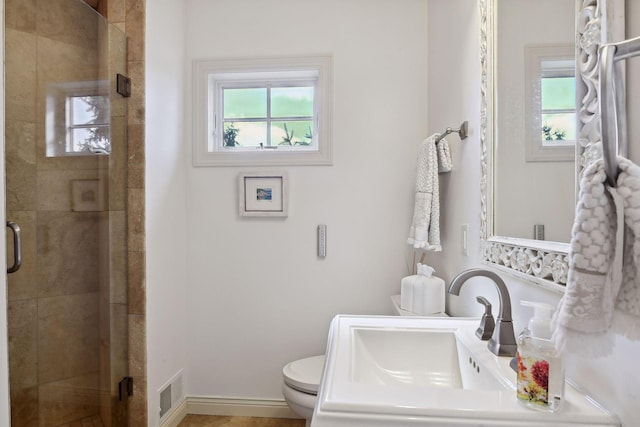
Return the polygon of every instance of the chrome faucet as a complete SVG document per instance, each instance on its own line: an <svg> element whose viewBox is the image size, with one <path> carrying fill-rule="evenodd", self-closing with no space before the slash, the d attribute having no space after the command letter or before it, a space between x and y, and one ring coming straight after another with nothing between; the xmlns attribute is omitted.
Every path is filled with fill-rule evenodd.
<svg viewBox="0 0 640 427"><path fill-rule="evenodd" d="M504 282L496 273L482 269L472 269L461 272L453 279L447 293L458 296L463 284L469 279L473 277L482 276L492 279L498 291L499 301L499 310L495 328L491 337L488 343L488 349L494 354L500 356L515 356L517 348L512 321L511 310L511 304L508 290Z"/></svg>

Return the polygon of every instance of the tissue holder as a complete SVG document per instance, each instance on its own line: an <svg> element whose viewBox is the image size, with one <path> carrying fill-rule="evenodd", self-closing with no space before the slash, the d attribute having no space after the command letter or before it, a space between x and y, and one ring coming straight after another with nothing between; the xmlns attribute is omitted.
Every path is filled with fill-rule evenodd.
<svg viewBox="0 0 640 427"><path fill-rule="evenodd" d="M401 298L400 306L402 310L411 311L413 306L413 278L418 276L411 276L405 277L401 280Z"/></svg>
<svg viewBox="0 0 640 427"><path fill-rule="evenodd" d="M427 315L445 312L445 283L443 279L434 276L430 277L426 277L422 275L414 275L403 278L401 282L401 309L409 311L417 315Z"/></svg>

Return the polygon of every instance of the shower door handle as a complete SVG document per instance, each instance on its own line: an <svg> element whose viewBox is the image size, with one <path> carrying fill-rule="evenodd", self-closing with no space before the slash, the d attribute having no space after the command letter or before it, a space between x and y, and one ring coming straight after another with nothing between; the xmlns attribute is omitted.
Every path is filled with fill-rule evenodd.
<svg viewBox="0 0 640 427"><path fill-rule="evenodd" d="M22 263L21 237L21 231L20 227L15 223L10 221L6 221L6 226L12 230L13 236L14 262L12 266L7 269L7 273L13 273L19 270Z"/></svg>

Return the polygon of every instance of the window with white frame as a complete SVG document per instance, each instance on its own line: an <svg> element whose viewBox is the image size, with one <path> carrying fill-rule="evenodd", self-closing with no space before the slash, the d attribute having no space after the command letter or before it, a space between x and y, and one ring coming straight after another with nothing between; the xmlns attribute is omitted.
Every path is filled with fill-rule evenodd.
<svg viewBox="0 0 640 427"><path fill-rule="evenodd" d="M110 139L110 116L109 81L89 81L54 83L47 86L45 126L46 138L46 157L71 156L101 154L109 154L111 150Z"/></svg>
<svg viewBox="0 0 640 427"><path fill-rule="evenodd" d="M573 161L575 157L576 129L575 52L573 46L534 46L527 49L526 92L527 107L526 112L527 119L526 140L526 161Z"/></svg>
<svg viewBox="0 0 640 427"><path fill-rule="evenodd" d="M87 152L98 153L108 153L110 149L110 143L109 132L110 128L109 111L109 98L105 95L82 95L78 96L68 96L66 101L67 137L67 152L72 153Z"/></svg>
<svg viewBox="0 0 640 427"><path fill-rule="evenodd" d="M314 165L331 164L331 58L327 56L308 57L207 60L194 62L194 166L233 165L288 165L305 164Z"/></svg>

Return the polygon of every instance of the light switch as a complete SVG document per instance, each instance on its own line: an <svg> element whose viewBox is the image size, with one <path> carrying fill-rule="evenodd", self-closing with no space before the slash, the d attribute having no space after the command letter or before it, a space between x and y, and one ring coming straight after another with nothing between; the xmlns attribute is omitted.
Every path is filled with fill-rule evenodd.
<svg viewBox="0 0 640 427"><path fill-rule="evenodd" d="M327 227L324 223L317 226L317 247L318 245L317 251L319 257L326 257L326 245L327 231Z"/></svg>
<svg viewBox="0 0 640 427"><path fill-rule="evenodd" d="M461 251L463 256L468 256L469 254L468 246L468 242L469 224L463 224L461 228Z"/></svg>

